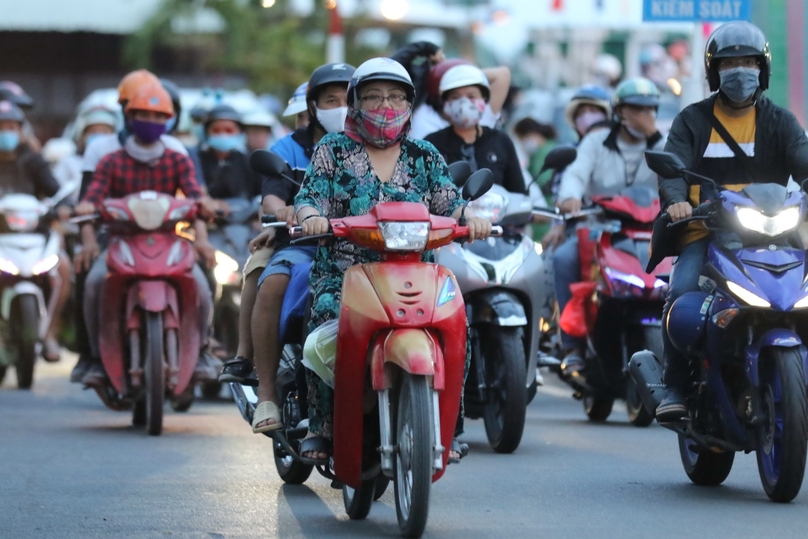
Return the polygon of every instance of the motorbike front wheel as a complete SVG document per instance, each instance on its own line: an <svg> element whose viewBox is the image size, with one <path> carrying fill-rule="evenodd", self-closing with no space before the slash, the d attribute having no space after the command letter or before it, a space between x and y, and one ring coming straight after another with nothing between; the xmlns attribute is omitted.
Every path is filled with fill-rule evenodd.
<svg viewBox="0 0 808 539"><path fill-rule="evenodd" d="M631 376L627 376L626 389L626 407L629 420L632 425L636 427L647 427L653 422L654 416L645 407L639 394L636 384Z"/></svg>
<svg viewBox="0 0 808 539"><path fill-rule="evenodd" d="M700 486L716 486L721 484L727 477L732 469L735 453L728 451L716 453L707 448L695 448L692 440L679 433L679 443L680 457L686 474L693 483Z"/></svg>
<svg viewBox="0 0 808 539"><path fill-rule="evenodd" d="M36 356L36 345L38 338L39 312L36 298L32 295L21 295L17 297L18 321L19 326L16 333L18 340L18 352L16 370L18 385L19 389L30 389L33 383L34 371Z"/></svg>
<svg viewBox="0 0 808 539"><path fill-rule="evenodd" d="M511 453L517 449L521 441L525 423L527 400L525 362L525 354L521 336L521 328L512 328L498 327L485 334L485 342L482 343L485 356L486 368L488 372L488 401L485 406L484 415L484 424L490 446L498 453Z"/></svg>
<svg viewBox="0 0 808 539"><path fill-rule="evenodd" d="M808 448L808 412L806 408L806 388L801 357L797 348L782 349L776 348L771 350L768 362L760 361L761 399L764 414L767 420L758 430L758 445L756 453L760 478L766 493L771 500L778 502L791 502L800 491L806 464L806 452Z"/></svg>
<svg viewBox="0 0 808 539"><path fill-rule="evenodd" d="M146 355L144 368L146 377L146 428L149 435L160 435L163 427L163 412L165 397L165 380L163 326L161 313L146 312Z"/></svg>
<svg viewBox="0 0 808 539"><path fill-rule="evenodd" d="M376 479L369 479L362 482L359 489L354 489L346 485L342 487L344 507L350 519L355 520L362 520L367 517L373 504L376 485Z"/></svg>
<svg viewBox="0 0 808 539"><path fill-rule="evenodd" d="M286 454L281 443L273 439L273 453L275 465L279 476L284 483L297 485L302 484L308 479L313 470L313 466L301 462ZM349 508L346 504L346 512Z"/></svg>
<svg viewBox="0 0 808 539"><path fill-rule="evenodd" d="M398 522L403 537L420 537L423 533L428 517L429 501L433 470L433 437L441 434L432 432L433 425L431 405L432 401L432 390L426 377L403 373L395 415L395 426L397 451L394 460L394 487ZM375 491L375 480L372 484Z"/></svg>
<svg viewBox="0 0 808 539"><path fill-rule="evenodd" d="M611 414L614 402L613 398L602 397L593 395L585 395L583 399L584 410L590 420L591 421L601 423L606 421Z"/></svg>

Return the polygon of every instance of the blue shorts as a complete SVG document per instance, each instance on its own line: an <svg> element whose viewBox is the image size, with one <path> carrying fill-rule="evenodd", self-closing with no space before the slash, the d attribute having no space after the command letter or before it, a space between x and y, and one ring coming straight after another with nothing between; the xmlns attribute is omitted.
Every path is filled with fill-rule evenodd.
<svg viewBox="0 0 808 539"><path fill-rule="evenodd" d="M290 276L292 266L299 264L312 262L316 251L316 246L299 246L291 245L274 253L269 262L259 277L258 284L259 287L268 276L280 274Z"/></svg>

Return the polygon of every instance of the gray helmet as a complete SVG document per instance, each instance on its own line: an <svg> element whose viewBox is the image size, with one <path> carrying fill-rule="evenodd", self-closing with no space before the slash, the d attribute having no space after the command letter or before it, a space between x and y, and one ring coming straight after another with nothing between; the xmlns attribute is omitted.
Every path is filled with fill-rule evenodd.
<svg viewBox="0 0 808 539"><path fill-rule="evenodd" d="M207 129L212 122L219 120L229 120L237 123L240 129L243 129L242 118L241 114L234 108L232 106L224 104L219 104L212 108L205 116L205 128Z"/></svg>
<svg viewBox="0 0 808 539"><path fill-rule="evenodd" d="M709 85L711 91L718 91L720 84L720 77L718 71L718 59L751 56L757 57L760 69L759 84L760 82L760 91L768 90L771 71L771 55L768 42L762 31L756 25L743 21L734 21L722 25L713 32L706 45L704 58L707 77Z"/></svg>
<svg viewBox="0 0 808 539"><path fill-rule="evenodd" d="M346 63L334 63L330 64L326 64L315 69L311 74L306 91L306 102L316 101L322 88L330 84L343 83L347 87L355 71L355 67Z"/></svg>
<svg viewBox="0 0 808 539"><path fill-rule="evenodd" d="M22 110L16 105L10 101L0 101L0 121L14 121L23 124L25 121L25 116Z"/></svg>

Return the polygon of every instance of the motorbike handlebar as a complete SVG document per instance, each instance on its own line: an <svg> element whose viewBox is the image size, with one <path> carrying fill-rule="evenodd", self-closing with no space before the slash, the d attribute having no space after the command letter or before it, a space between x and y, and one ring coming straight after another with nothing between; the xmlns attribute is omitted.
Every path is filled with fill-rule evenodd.
<svg viewBox="0 0 808 539"><path fill-rule="evenodd" d="M336 234L332 232L325 234L314 236L302 236L302 226L289 227L289 233L293 241L298 241L320 239L326 237L332 237ZM491 231L490 237L501 237L504 232L501 226L493 225ZM467 237L467 227L459 227L459 233L456 234L456 239L463 239ZM278 223L280 224L264 225L262 226L284 226L286 223Z"/></svg>
<svg viewBox="0 0 808 539"><path fill-rule="evenodd" d="M603 213L603 209L597 206L583 208L583 209L577 213L573 214L570 213L566 214L562 214L557 208L555 209L533 208L531 214L535 216L545 217L551 219L567 221L593 215L598 215Z"/></svg>
<svg viewBox="0 0 808 539"><path fill-rule="evenodd" d="M666 212L662 215L663 222L665 222L667 227L675 227L696 221L702 221L707 219L712 215L714 204L711 202L706 202L693 209L691 217L680 220L676 222L672 222L670 214Z"/></svg>

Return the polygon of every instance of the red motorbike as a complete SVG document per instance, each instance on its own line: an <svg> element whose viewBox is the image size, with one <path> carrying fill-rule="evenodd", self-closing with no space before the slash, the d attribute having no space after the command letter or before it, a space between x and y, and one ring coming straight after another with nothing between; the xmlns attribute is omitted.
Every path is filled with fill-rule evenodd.
<svg viewBox="0 0 808 539"><path fill-rule="evenodd" d="M198 319L198 293L192 273L196 260L195 249L190 240L175 233L178 223L194 220L197 209L197 202L144 190L120 199L106 199L101 206L97 218L107 224L109 235L107 261L108 273L102 287L100 299L100 349L102 362L109 379L108 386L95 388L104 403L114 410L134 409L133 424L146 427L148 434L159 435L162 431L164 401L168 397L176 411L187 411L193 400L193 377L200 349L201 338Z"/></svg>
<svg viewBox="0 0 808 539"><path fill-rule="evenodd" d="M443 475L453 438L463 386L467 331L465 306L457 282L449 270L437 264L421 262L423 253L468 236L468 230L454 219L430 215L423 203L381 203L365 215L331 220L332 236L380 252L381 262L353 266L345 272L338 323L334 383L333 455L327 467L299 455L299 441L308 430L300 424L299 388L283 392L285 399L282 409L282 429L265 433L275 439L275 458L281 478L288 483L303 483L315 465L321 474L342 486L345 510L351 519L365 519L373 502L387 485L386 477L393 480L400 533L406 537L420 537L427 522L431 484ZM463 189L465 199L477 198L490 188L492 175L487 169L471 176ZM230 384L244 418L250 423L255 405L241 384ZM292 229L293 238L301 232L298 227Z"/></svg>
<svg viewBox="0 0 808 539"><path fill-rule="evenodd" d="M649 349L660 357L662 353L661 318L668 287L667 280L672 268L671 259L664 260L651 275L646 272L652 226L661 208L655 189L643 187L630 187L616 196L592 196L593 207L582 212L590 218L577 226L577 233L583 282L573 284L573 297L561 315L559 324L568 334L586 339L587 347L583 377L564 377L565 381L576 391L575 397L582 399L587 416L594 421L605 421L611 413L615 399L625 399L630 422L636 426L648 426L654 419L643 406L634 383L628 375L628 362L634 352Z"/></svg>

